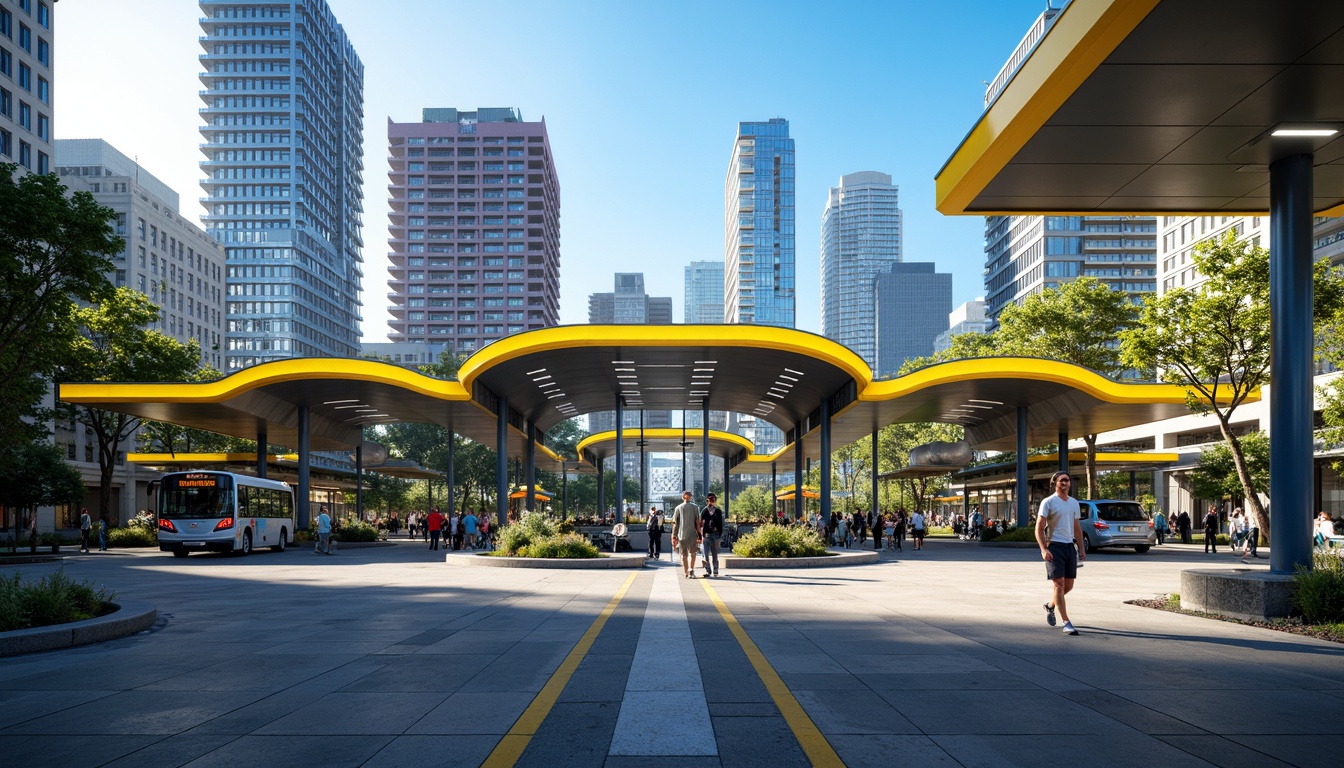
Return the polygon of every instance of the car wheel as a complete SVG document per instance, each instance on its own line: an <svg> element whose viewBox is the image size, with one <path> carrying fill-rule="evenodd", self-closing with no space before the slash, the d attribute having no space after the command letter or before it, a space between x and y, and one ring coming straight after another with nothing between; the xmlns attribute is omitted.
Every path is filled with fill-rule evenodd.
<svg viewBox="0 0 1344 768"><path fill-rule="evenodd" d="M270 548L275 552L280 553L285 551L287 544L287 539L286 541L287 534L286 530L282 528L280 532L280 536L277 543Z"/></svg>
<svg viewBox="0 0 1344 768"><path fill-rule="evenodd" d="M189 554L188 550L181 549L177 549L173 551L174 557L181 558L186 558Z"/></svg>
<svg viewBox="0 0 1344 768"><path fill-rule="evenodd" d="M242 546L238 553L241 556L246 556L252 553L252 536L250 531L244 531L242 542Z"/></svg>
<svg viewBox="0 0 1344 768"><path fill-rule="evenodd" d="M1084 547L1085 553L1089 554L1093 553L1098 549L1093 544L1088 536L1085 533L1084 538Z"/></svg>
<svg viewBox="0 0 1344 768"><path fill-rule="evenodd" d="M1141 554L1150 551L1150 545L1136 545L1134 548L1136 552Z"/></svg>

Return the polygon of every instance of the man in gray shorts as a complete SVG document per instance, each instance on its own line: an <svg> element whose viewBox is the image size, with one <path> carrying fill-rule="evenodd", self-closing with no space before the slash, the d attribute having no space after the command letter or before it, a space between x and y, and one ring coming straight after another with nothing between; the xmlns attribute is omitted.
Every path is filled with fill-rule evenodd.
<svg viewBox="0 0 1344 768"><path fill-rule="evenodd" d="M1066 608L1065 595L1073 589L1080 559L1085 559L1085 553L1075 546L1075 541L1083 541L1080 519L1080 507L1078 501L1070 495L1071 477L1062 471L1052 474L1050 487L1054 492L1040 503L1035 529L1035 537L1046 565L1047 578L1053 582L1051 600L1044 604L1047 623L1051 626L1056 626L1056 611L1064 621L1063 632L1068 635L1079 634L1071 622Z"/></svg>

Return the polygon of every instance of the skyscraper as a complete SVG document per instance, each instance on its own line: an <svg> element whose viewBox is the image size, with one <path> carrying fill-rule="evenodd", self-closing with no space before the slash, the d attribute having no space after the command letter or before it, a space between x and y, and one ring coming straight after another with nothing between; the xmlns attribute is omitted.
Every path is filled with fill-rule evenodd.
<svg viewBox="0 0 1344 768"><path fill-rule="evenodd" d="M724 322L724 263L720 261L693 261L685 268L684 287L684 322L688 324L718 324Z"/></svg>
<svg viewBox="0 0 1344 768"><path fill-rule="evenodd" d="M888 265L902 260L902 222L897 189L889 175L877 172L860 172L841 176L838 187L831 188L821 227L821 306L822 334L850 348L872 366L876 363L875 336L875 306L872 301L875 275Z"/></svg>
<svg viewBox="0 0 1344 768"><path fill-rule="evenodd" d="M670 297L652 297L645 293L644 273L616 273L613 293L592 293L589 298L589 323L598 324L667 324L672 322L672 301Z"/></svg>
<svg viewBox="0 0 1344 768"><path fill-rule="evenodd" d="M952 337L969 333L982 334L986 332L987 324L985 317L985 303L983 298L961 304L948 315L948 328L937 336L934 345L934 353L951 348Z"/></svg>
<svg viewBox="0 0 1344 768"><path fill-rule="evenodd" d="M53 20L54 0L0 0L0 162L18 164L21 168L40 173L50 173L53 169Z"/></svg>
<svg viewBox="0 0 1344 768"><path fill-rule="evenodd" d="M244 2L240 0L201 0L203 115L204 227L226 250L228 296L225 372L276 359L309 356L358 356L362 278L363 64L324 0L293 0L289 2Z"/></svg>
<svg viewBox="0 0 1344 768"><path fill-rule="evenodd" d="M788 120L775 118L765 122L740 122L725 182L724 322L795 327L795 210L794 141L790 138Z"/></svg>
<svg viewBox="0 0 1344 768"><path fill-rule="evenodd" d="M932 355L936 337L946 329L948 315L952 308L952 275L936 272L934 263L908 262L893 262L875 276L873 300L877 307L875 375L882 377L894 376L907 359Z"/></svg>
<svg viewBox="0 0 1344 768"><path fill-rule="evenodd" d="M505 336L558 324L560 191L545 121L525 122L517 108L483 108L472 111L435 107L423 110L421 122L388 122L390 172L390 340L442 343L458 354L469 353Z"/></svg>

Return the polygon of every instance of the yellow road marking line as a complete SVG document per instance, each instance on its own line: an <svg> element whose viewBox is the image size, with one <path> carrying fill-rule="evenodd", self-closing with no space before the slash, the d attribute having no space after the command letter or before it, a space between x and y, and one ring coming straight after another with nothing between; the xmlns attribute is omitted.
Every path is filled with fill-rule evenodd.
<svg viewBox="0 0 1344 768"><path fill-rule="evenodd" d="M514 766L517 762L610 617L637 577L637 573L632 573L529 705L483 763L483 768L504 768Z"/></svg>
<svg viewBox="0 0 1344 768"><path fill-rule="evenodd" d="M701 584L735 637L800 744L812 765L826 768L846 766L776 672L707 580L699 580Z"/></svg>

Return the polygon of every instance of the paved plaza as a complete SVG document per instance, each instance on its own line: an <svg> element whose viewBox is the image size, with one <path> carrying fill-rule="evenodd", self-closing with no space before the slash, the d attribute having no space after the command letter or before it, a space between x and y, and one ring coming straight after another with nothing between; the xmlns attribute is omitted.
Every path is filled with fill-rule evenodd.
<svg viewBox="0 0 1344 768"><path fill-rule="evenodd" d="M109 643L0 660L0 763L15 766L476 766L789 766L813 764L1015 766L1104 765L1339 766L1344 745L1344 645L1126 605L1123 601L1176 590L1182 568L1240 564L1230 555L1204 556L1198 546L1098 553L1088 558L1069 609L1082 635L1067 637L1043 621L1047 582L1036 552L933 539L924 551L886 555L879 565L829 569L740 572L712 580L686 580L668 560L639 571L573 571L447 567L421 543L401 541L387 547L345 550L326 558L301 549L241 558L118 551L65 558L68 574L106 585L122 597L156 604L161 619L152 631ZM29 578L56 570L56 563L19 566Z"/></svg>

